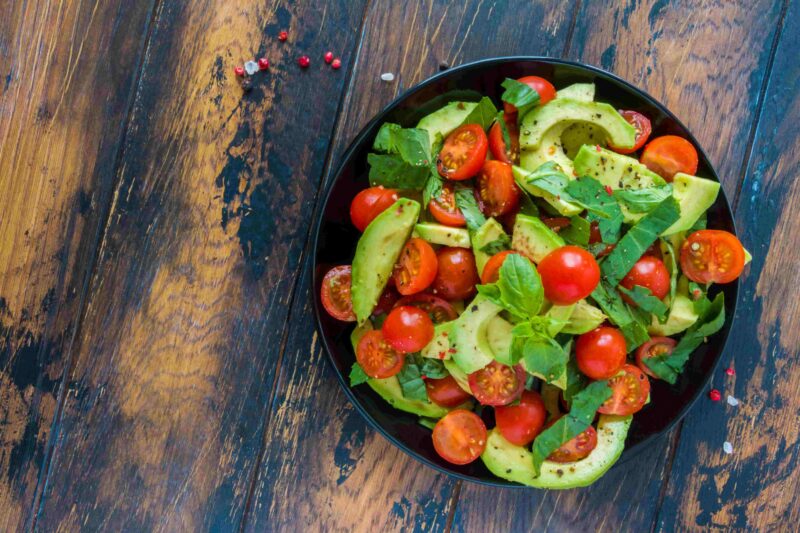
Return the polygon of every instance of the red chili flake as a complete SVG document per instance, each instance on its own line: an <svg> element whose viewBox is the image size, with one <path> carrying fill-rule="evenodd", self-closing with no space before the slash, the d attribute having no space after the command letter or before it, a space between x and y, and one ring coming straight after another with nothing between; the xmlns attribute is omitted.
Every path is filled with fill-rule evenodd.
<svg viewBox="0 0 800 533"><path fill-rule="evenodd" d="M337 58L332 61L331 66L334 69L339 69L341 66L341 60L338 58Z"/></svg>
<svg viewBox="0 0 800 533"><path fill-rule="evenodd" d="M298 58L297 62L299 66L303 68L307 68L310 64L310 59L309 57L304 55L299 58Z"/></svg>
<svg viewBox="0 0 800 533"><path fill-rule="evenodd" d="M278 35L278 39L283 42L287 40L288 38L288 33L285 31L280 31Z"/></svg>
<svg viewBox="0 0 800 533"><path fill-rule="evenodd" d="M269 62L267 58L263 57L258 60L258 65L260 70L267 70L269 67Z"/></svg>
<svg viewBox="0 0 800 533"><path fill-rule="evenodd" d="M600 145L596 145L596 150L597 152L601 152L601 148Z"/></svg>
<svg viewBox="0 0 800 533"><path fill-rule="evenodd" d="M709 393L709 398L713 401L720 401L721 399L721 395L720 391L716 389L712 389Z"/></svg>
<svg viewBox="0 0 800 533"><path fill-rule="evenodd" d="M449 353L453 354L457 352L458 351L454 348L449 348L448 351Z"/></svg>
<svg viewBox="0 0 800 533"><path fill-rule="evenodd" d="M439 359L445 359L446 355L447 354L443 351L440 351L438 354Z"/></svg>
<svg viewBox="0 0 800 533"><path fill-rule="evenodd" d="M609 185L605 185L605 190L608 195L612 195L613 193L612 189Z"/></svg>
<svg viewBox="0 0 800 533"><path fill-rule="evenodd" d="M429 378L424 374L422 374L421 377L422 380L426 380Z"/></svg>
<svg viewBox="0 0 800 533"><path fill-rule="evenodd" d="M329 51L325 53L324 58L325 63L330 64L333 60L333 53L330 51Z"/></svg>
<svg viewBox="0 0 800 533"><path fill-rule="evenodd" d="M241 66L236 66L234 69L235 76L242 77L245 75L245 71L243 67Z"/></svg>
<svg viewBox="0 0 800 533"><path fill-rule="evenodd" d="M731 367L730 367L726 369L725 372L728 376L734 376L735 374L735 370Z"/></svg>
<svg viewBox="0 0 800 533"><path fill-rule="evenodd" d="M442 336L444 337L448 337L448 333L449 332L445 331L443 333L442 331Z"/></svg>

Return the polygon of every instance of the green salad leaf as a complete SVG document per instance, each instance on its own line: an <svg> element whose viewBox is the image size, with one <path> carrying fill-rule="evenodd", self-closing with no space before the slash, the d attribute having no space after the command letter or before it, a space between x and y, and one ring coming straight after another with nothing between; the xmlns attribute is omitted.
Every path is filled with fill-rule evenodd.
<svg viewBox="0 0 800 533"><path fill-rule="evenodd" d="M563 392L564 399L568 406L571 405L572 399L575 395L585 388L588 382L588 378L578 369L575 358L570 358L566 366L567 378L567 387ZM565 352L570 353L572 348L565 348Z"/></svg>
<svg viewBox="0 0 800 533"><path fill-rule="evenodd" d="M542 164L524 177L527 182L565 201L570 202L574 200L567 192L567 188L571 180L563 171L560 165L552 161L549 161Z"/></svg>
<svg viewBox="0 0 800 533"><path fill-rule="evenodd" d="M374 153L368 154L367 159L370 166L369 179L372 186L381 185L392 188L420 190L425 186L431 173L431 158L429 136L426 130L411 128L401 128L398 124L386 123L381 126L372 147L380 153Z"/></svg>
<svg viewBox="0 0 800 533"><path fill-rule="evenodd" d="M498 124L500 128L503 137L504 145L507 150L511 148L512 143L508 126L505 120L505 114L503 109L496 114L495 120Z"/></svg>
<svg viewBox="0 0 800 533"><path fill-rule="evenodd" d="M404 398L429 402L423 377L427 378L438 379L443 378L449 375L441 361L429 358L425 358L416 353L407 355L403 366L397 376Z"/></svg>
<svg viewBox="0 0 800 533"><path fill-rule="evenodd" d="M647 213L653 210L659 204L672 195L672 184L667 184L660 187L652 187L637 189L620 189L613 191L613 195L621 205L623 205L632 213Z"/></svg>
<svg viewBox="0 0 800 533"><path fill-rule="evenodd" d="M401 159L399 155L389 154L375 154L371 153L366 156L370 166L369 179L371 186L383 185L388 188L407 189L419 190L423 187L430 173L426 166L414 166Z"/></svg>
<svg viewBox="0 0 800 533"><path fill-rule="evenodd" d="M464 121L463 124L479 124L485 130L491 126L498 114L498 111L491 99L484 96L477 104L477 105L469 114Z"/></svg>
<svg viewBox="0 0 800 533"><path fill-rule="evenodd" d="M592 299L598 304L608 317L611 322L619 327L626 341L627 351L631 351L645 342L650 338L646 328L647 324L644 320L639 319L624 302L614 287L602 279L591 295Z"/></svg>
<svg viewBox="0 0 800 533"><path fill-rule="evenodd" d="M428 417L420 416L417 422L422 426L431 430L433 430L437 423L438 419Z"/></svg>
<svg viewBox="0 0 800 533"><path fill-rule="evenodd" d="M700 230L707 228L707 212L704 212L687 231L686 234L689 235L694 232Z"/></svg>
<svg viewBox="0 0 800 533"><path fill-rule="evenodd" d="M668 311L668 306L655 296L650 289L639 285L634 285L631 291L619 285L618 289L637 305L640 310L653 314L660 319L664 319Z"/></svg>
<svg viewBox="0 0 800 533"><path fill-rule="evenodd" d="M661 241L665 248L663 255L664 263L670 273L670 283L669 298L670 306L674 302L677 289L677 282L679 270L674 248L668 239L662 239Z"/></svg>
<svg viewBox="0 0 800 533"><path fill-rule="evenodd" d="M350 386L354 386L359 385L365 383L370 379L363 369L359 364L360 363L354 362L349 375Z"/></svg>
<svg viewBox="0 0 800 533"><path fill-rule="evenodd" d="M585 247L589 245L591 227L589 221L580 216L574 216L570 218L570 225L562 229L559 234L567 243Z"/></svg>
<svg viewBox="0 0 800 533"><path fill-rule="evenodd" d="M507 234L503 233L494 240L489 242L479 249L480 251L488 255L494 255L503 251L509 250L511 246L511 239Z"/></svg>
<svg viewBox="0 0 800 533"><path fill-rule="evenodd" d="M472 232L477 231L487 220L479 208L472 189L464 187L459 187L454 191L456 204L461 211L465 218L467 227Z"/></svg>
<svg viewBox="0 0 800 533"><path fill-rule="evenodd" d="M443 180L439 174L432 172L428 177L422 190L423 206L427 207L433 199L437 198L441 195L443 187Z"/></svg>
<svg viewBox="0 0 800 533"><path fill-rule="evenodd" d="M569 357L568 353L554 340L543 334L524 338L520 338L518 350L525 364L525 368L528 372L543 376L548 383L554 381L565 372ZM512 352L515 352L514 347L512 343Z"/></svg>
<svg viewBox="0 0 800 533"><path fill-rule="evenodd" d="M540 98L538 92L530 87L526 84L510 78L507 78L500 84L505 90L501 96L501 100L517 107L520 122L525 114L539 104Z"/></svg>
<svg viewBox="0 0 800 533"><path fill-rule="evenodd" d="M402 127L398 124L386 122L382 124L377 134L373 144L373 150L384 153L397 153L397 151L394 147L394 143L392 139L392 133L402 129Z"/></svg>
<svg viewBox="0 0 800 533"><path fill-rule="evenodd" d="M541 309L544 298L544 292L540 276L531 262L521 254L510 254L505 259L499 271L499 278L497 282L485 285L478 285L478 292L521 319L529 319L537 315Z"/></svg>
<svg viewBox="0 0 800 533"><path fill-rule="evenodd" d="M566 189L569 196L588 211L587 220L598 222L601 236L604 243L612 244L617 242L623 221L623 215L616 199L599 181L593 178L585 176L570 181Z"/></svg>

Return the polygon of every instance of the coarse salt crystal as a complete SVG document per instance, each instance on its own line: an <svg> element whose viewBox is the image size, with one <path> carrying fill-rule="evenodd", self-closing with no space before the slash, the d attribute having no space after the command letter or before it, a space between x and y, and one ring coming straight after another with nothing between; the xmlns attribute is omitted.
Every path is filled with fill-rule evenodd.
<svg viewBox="0 0 800 533"><path fill-rule="evenodd" d="M731 443L727 441L726 440L723 444L723 451L727 454L732 454L733 452L733 448Z"/></svg>
<svg viewBox="0 0 800 533"><path fill-rule="evenodd" d="M739 400L734 397L730 395L728 395L727 398L727 403L732 406L736 406L740 403Z"/></svg>
<svg viewBox="0 0 800 533"><path fill-rule="evenodd" d="M390 72L385 73L381 74L380 78L384 81L390 82L394 80L394 74Z"/></svg>
<svg viewBox="0 0 800 533"><path fill-rule="evenodd" d="M252 75L258 71L259 69L258 63L254 61L250 60L251 61L247 61L244 65L245 71L246 71L248 75Z"/></svg>

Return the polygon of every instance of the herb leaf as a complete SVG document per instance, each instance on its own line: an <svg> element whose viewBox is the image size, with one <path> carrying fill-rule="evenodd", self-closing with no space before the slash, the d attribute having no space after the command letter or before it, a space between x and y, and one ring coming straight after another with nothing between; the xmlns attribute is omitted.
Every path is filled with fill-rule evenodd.
<svg viewBox="0 0 800 533"><path fill-rule="evenodd" d="M387 187L419 190L424 187L431 171L431 158L429 136L426 130L411 128L401 128L398 124L386 123L381 126L374 142L373 147L376 151L385 152L380 154L368 154L367 159L370 166L369 178L371 185L382 185Z"/></svg>
<svg viewBox="0 0 800 533"><path fill-rule="evenodd" d="M373 150L385 153L395 153L398 151L394 148L394 144L391 137L392 132L402 129L400 125L393 123L385 122L387 123L382 124L377 134L373 144Z"/></svg>
<svg viewBox="0 0 800 533"><path fill-rule="evenodd" d="M686 234L689 235L694 232L699 230L706 229L707 225L707 212L704 212L687 231Z"/></svg>
<svg viewBox="0 0 800 533"><path fill-rule="evenodd" d="M583 373L579 371L576 360L574 358L570 358L566 366L567 378L567 387L563 392L564 399L568 406L571 405L572 398L585 387L588 380ZM566 353L570 353L570 349L565 348Z"/></svg>
<svg viewBox="0 0 800 533"><path fill-rule="evenodd" d="M518 111L519 121L523 116L540 102L540 97L537 91L525 84L513 79L507 78L500 84L505 90L501 97L501 100L515 106Z"/></svg>
<svg viewBox="0 0 800 533"><path fill-rule="evenodd" d="M370 166L369 177L370 185L375 186L382 185L388 188L409 189L419 190L424 186L430 173L429 169L425 166L414 166L404 161L399 155L389 154L375 154L371 153L366 157Z"/></svg>
<svg viewBox="0 0 800 533"><path fill-rule="evenodd" d="M478 286L479 293L485 296L514 315L522 319L530 319L538 314L541 309L544 297L544 292L540 276L531 262L520 254L510 254L505 259L499 270L499 278L497 282Z"/></svg>
<svg viewBox="0 0 800 533"><path fill-rule="evenodd" d="M368 375L364 372L362 367L356 362L352 366L349 376L350 385L351 387L365 383L370 379Z"/></svg>
<svg viewBox="0 0 800 533"><path fill-rule="evenodd" d="M570 202L574 199L568 194L566 189L571 180L563 171L560 165L552 161L544 163L528 174L523 178L526 182L539 188L565 201Z"/></svg>
<svg viewBox="0 0 800 533"><path fill-rule="evenodd" d="M567 243L585 247L589 246L590 232L590 222L580 216L574 216L570 218L570 225L562 229L559 234Z"/></svg>
<svg viewBox="0 0 800 533"><path fill-rule="evenodd" d="M422 191L423 205L426 209L432 199L438 198L441 195L443 186L443 180L438 174L432 172L427 179Z"/></svg>
<svg viewBox="0 0 800 533"><path fill-rule="evenodd" d="M429 401L427 394L424 380L422 376L438 379L448 375L441 361L422 357L418 354L409 354L406 358L403 366L397 376L404 397L415 400L424 401Z"/></svg>
<svg viewBox="0 0 800 533"><path fill-rule="evenodd" d="M669 308L659 299L654 295L650 289L639 285L634 285L631 291L619 285L618 289L637 305L639 309L645 312L654 314L660 319L664 319Z"/></svg>
<svg viewBox="0 0 800 533"><path fill-rule="evenodd" d="M487 243L487 244L480 248L480 251L488 255L493 255L510 249L511 241L510 237L507 234L503 233L496 239Z"/></svg>
<svg viewBox="0 0 800 533"><path fill-rule="evenodd" d="M634 315L622 299L617 291L607 282L602 279L591 295L592 299L597 303L606 314L611 322L619 327L626 341L627 351L631 351L648 340L649 336L645 325L640 322Z"/></svg>
<svg viewBox="0 0 800 533"><path fill-rule="evenodd" d="M562 347L554 339L541 335L537 335L521 339L518 341L520 345L519 349L525 364L526 371L540 376L549 383L556 380L566 372L566 368L569 357Z"/></svg>
<svg viewBox="0 0 800 533"><path fill-rule="evenodd" d="M464 120L463 124L478 124L485 130L490 127L498 113L498 111L491 99L484 96Z"/></svg>
<svg viewBox="0 0 800 533"><path fill-rule="evenodd" d="M504 111L499 111L496 116L495 120L499 125L503 138L504 145L507 151L511 149L511 145L512 143L508 126L505 120L505 115Z"/></svg>
<svg viewBox="0 0 800 533"><path fill-rule="evenodd" d="M651 187L639 189L621 189L613 191L613 196L632 213L648 213L664 200L672 195L672 185L668 184L660 187Z"/></svg>
<svg viewBox="0 0 800 533"><path fill-rule="evenodd" d="M487 220L479 208L472 189L464 187L455 189L455 194L456 206L460 209L465 218L468 229L473 232L478 230Z"/></svg>
<svg viewBox="0 0 800 533"><path fill-rule="evenodd" d="M598 221L600 231L603 242L610 244L616 243L618 239L623 220L623 215L616 199L598 180L590 177L581 177L570 181L566 189L567 193L579 204L588 210L587 218L590 222L594 220Z"/></svg>

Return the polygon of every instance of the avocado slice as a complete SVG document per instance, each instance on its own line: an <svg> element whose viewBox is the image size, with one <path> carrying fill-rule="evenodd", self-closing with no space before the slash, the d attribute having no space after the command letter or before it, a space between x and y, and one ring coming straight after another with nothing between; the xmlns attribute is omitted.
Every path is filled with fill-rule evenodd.
<svg viewBox="0 0 800 533"><path fill-rule="evenodd" d="M422 118L418 123L416 128L428 131L430 142L432 147L438 142L442 141L450 133L462 124L479 103L473 102L452 102Z"/></svg>
<svg viewBox="0 0 800 533"><path fill-rule="evenodd" d="M588 303L584 300L581 300L576 303L566 325L562 328L561 332L576 335L582 334L592 330L600 326L608 317L598 308Z"/></svg>
<svg viewBox="0 0 800 533"><path fill-rule="evenodd" d="M556 98L569 99L586 102L590 102L594 100L595 92L595 83L575 83L557 91Z"/></svg>
<svg viewBox="0 0 800 533"><path fill-rule="evenodd" d="M451 348L455 350L451 357L462 371L469 374L485 367L494 359L492 351L487 339L487 326L491 319L501 312L502 308L479 294L465 309L464 313L457 319L451 338Z"/></svg>
<svg viewBox="0 0 800 533"><path fill-rule="evenodd" d="M447 359L443 361L445 368L450 374L459 386L467 393L472 394L468 381L468 375L458 367L454 360L450 359Z"/></svg>
<svg viewBox="0 0 800 533"><path fill-rule="evenodd" d="M483 271L484 266L491 256L491 255L480 250L491 242L503 237L507 235L502 226L498 221L493 218L488 218L486 222L474 233L471 240L477 268L479 276Z"/></svg>
<svg viewBox="0 0 800 533"><path fill-rule="evenodd" d="M678 282L674 301L671 303L669 312L666 322L662 324L656 317L653 317L651 323L647 328L649 335L668 336L680 333L687 329L697 321L699 317L694 308L694 302L689 298L688 291L688 281L685 277L681 277Z"/></svg>
<svg viewBox="0 0 800 533"><path fill-rule="evenodd" d="M414 229L414 234L420 238L432 244L454 247L468 248L471 246L469 232L463 228L457 228L440 224L430 223L418 223Z"/></svg>
<svg viewBox="0 0 800 533"><path fill-rule="evenodd" d="M486 448L481 457L485 465L493 474L504 479L537 488L556 489L565 489L588 486L601 477L617 460L624 449L624 445L632 417L626 416L601 415L598 424L598 442L596 448L584 459L571 463L559 463L547 461L542 464L540 477L536 477L533 468L533 455L527 448L514 445L508 442L496 428L489 432Z"/></svg>
<svg viewBox="0 0 800 533"><path fill-rule="evenodd" d="M664 231L663 236L687 230L692 227L702 214L706 212L715 202L720 189L720 183L715 181L677 172L673 178L673 196L680 205L680 218L671 226Z"/></svg>
<svg viewBox="0 0 800 533"><path fill-rule="evenodd" d="M401 198L376 217L367 227L358 242L352 265L351 295L353 304L353 309L359 323L364 323L370 316L392 272L394 266L406 242L409 238L420 213L420 204L413 200Z"/></svg>
<svg viewBox="0 0 800 533"><path fill-rule="evenodd" d="M592 145L582 145L574 160L574 170L578 176L589 176L614 189L634 189L663 186L667 183L662 177L651 171L644 165L634 158Z"/></svg>
<svg viewBox="0 0 800 533"><path fill-rule="evenodd" d="M513 325L499 315L491 318L487 325L486 332L486 337L492 354L495 360L503 364L511 366L513 364L511 360L511 351L512 333Z"/></svg>
<svg viewBox="0 0 800 533"><path fill-rule="evenodd" d="M452 334L453 327L456 321L452 321L438 324L434 328L434 337L419 353L424 357L443 360L452 358L449 351L450 345L450 337Z"/></svg>
<svg viewBox="0 0 800 533"><path fill-rule="evenodd" d="M565 245L565 241L556 233L546 225L538 218L521 214L518 213L513 230L511 243L512 249L519 251L538 264L547 254Z"/></svg>
<svg viewBox="0 0 800 533"><path fill-rule="evenodd" d="M388 403L397 409L418 415L434 418L440 418L449 412L448 408L442 407L432 402L410 399L403 396L400 384L396 376L383 379L371 379L366 382L376 392Z"/></svg>

